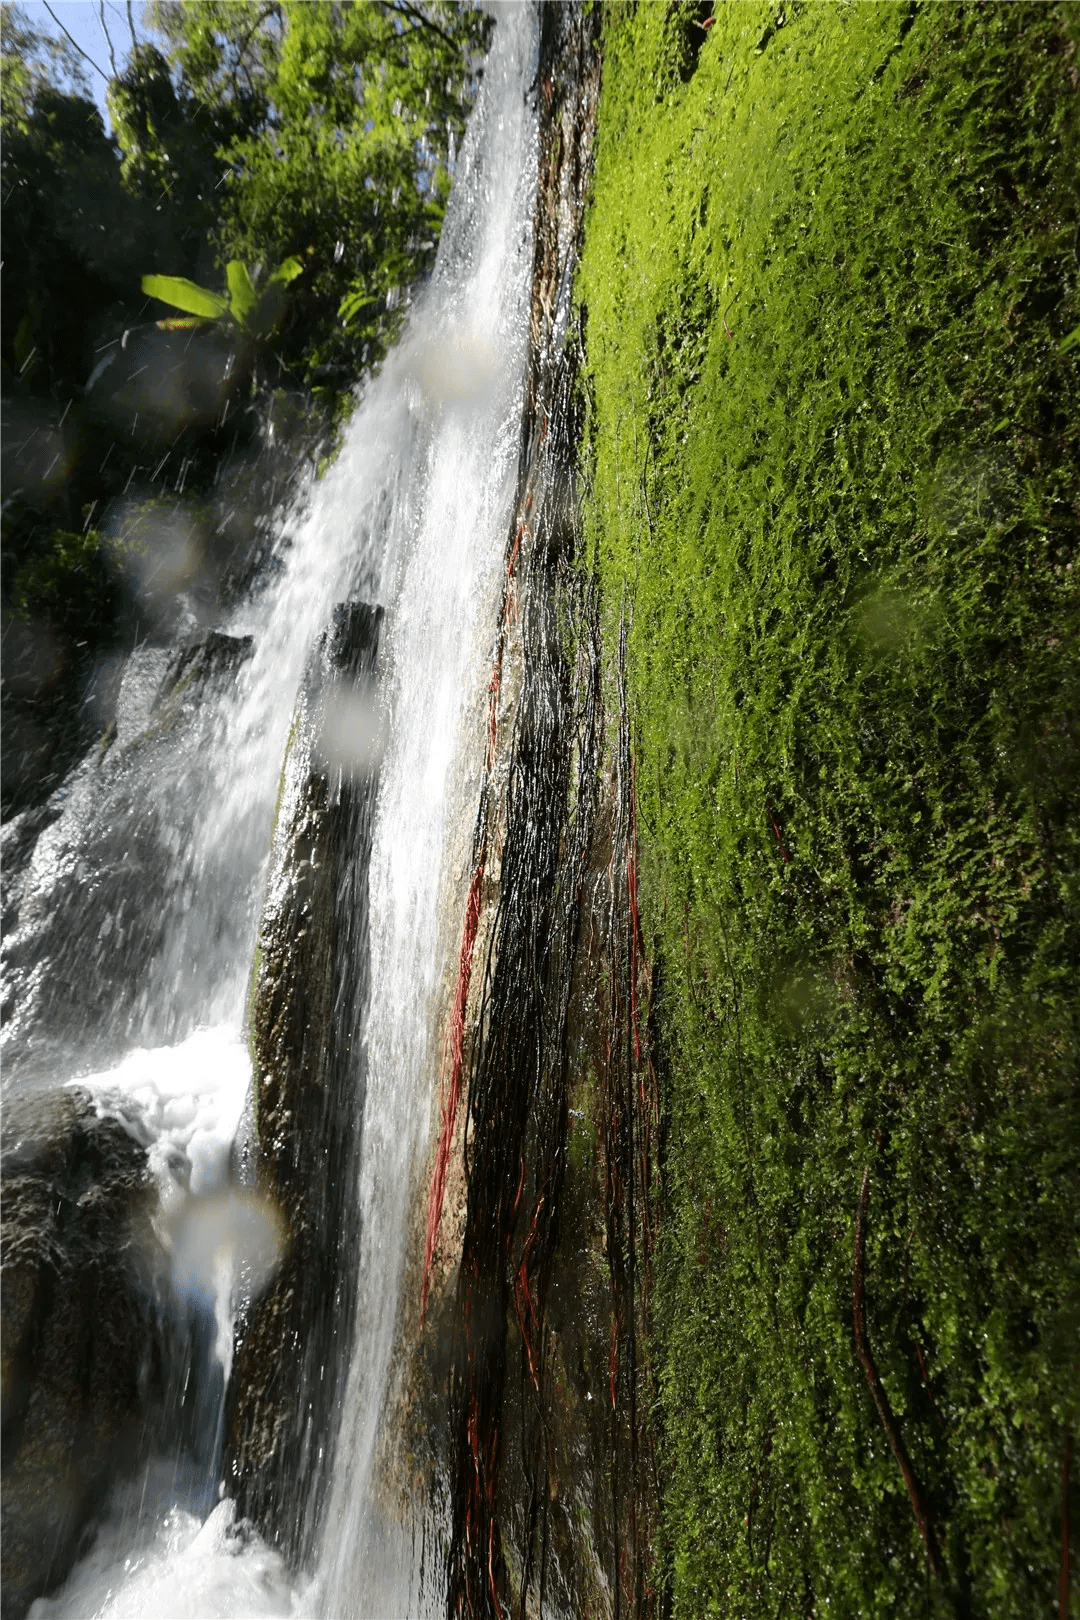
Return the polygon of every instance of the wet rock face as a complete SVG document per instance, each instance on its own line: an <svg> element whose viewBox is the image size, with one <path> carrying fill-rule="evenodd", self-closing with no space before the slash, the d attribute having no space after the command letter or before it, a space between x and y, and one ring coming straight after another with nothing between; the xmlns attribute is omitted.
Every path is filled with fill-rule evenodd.
<svg viewBox="0 0 1080 1620"><path fill-rule="evenodd" d="M221 699L252 650L251 638L212 633L181 648L145 646L128 656L114 678L107 730L49 799L6 822L0 840L3 875L3 987L0 1042L6 1077L40 1084L81 1064L107 1063L144 1036L139 1003L150 966L163 949L165 912L177 885L178 855L193 845L193 823L209 752L205 746Z"/></svg>
<svg viewBox="0 0 1080 1620"><path fill-rule="evenodd" d="M136 1462L144 1435L159 1427L175 1358L165 1342L165 1256L150 1224L157 1194L147 1176L145 1154L117 1122L97 1119L87 1094L65 1090L19 1099L4 1106L2 1164L2 1478L0 1482L3 1551L2 1608L5 1620L19 1620L35 1597L64 1579L115 1471Z"/></svg>
<svg viewBox="0 0 1080 1620"><path fill-rule="evenodd" d="M613 1425L600 1416L598 1369L614 1354L611 1324L602 1316L609 1290L596 1280L590 1217L599 1190L590 1174L567 1176L569 1104L577 1057L578 996L593 919L587 908L608 860L596 860L601 753L599 628L578 560L577 463L582 424L577 376L583 334L570 295L587 200L600 65L601 10L545 3L541 6L538 64L539 164L531 303L531 327L518 488L507 561L518 577L521 669L505 794L492 819L501 821L499 884L482 1013L469 1033L467 1191L449 1349L447 1613L491 1617L548 1603L567 1613L605 1613L622 1577L603 1498L616 1462L606 1443Z"/></svg>
<svg viewBox="0 0 1080 1620"><path fill-rule="evenodd" d="M303 1562L315 1542L331 1467L339 1383L346 1374L352 1342L357 1263L359 1140L366 1077L360 1037L368 995L368 869L378 764L372 723L381 610L362 604L340 606L306 673L287 753L252 992L251 1037L254 1074L253 1139L249 1174L288 1222L288 1250L272 1289L250 1307L238 1331L226 1411L223 1475L242 1512L294 1562Z"/></svg>

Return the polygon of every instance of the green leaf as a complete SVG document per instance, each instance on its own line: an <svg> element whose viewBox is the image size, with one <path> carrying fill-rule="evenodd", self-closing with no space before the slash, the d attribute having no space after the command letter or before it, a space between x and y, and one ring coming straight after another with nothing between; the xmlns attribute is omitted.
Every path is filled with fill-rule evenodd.
<svg viewBox="0 0 1080 1620"><path fill-rule="evenodd" d="M297 278L303 271L303 265L300 259L294 256L290 256L283 260L272 273L268 280L268 285L287 285Z"/></svg>
<svg viewBox="0 0 1080 1620"><path fill-rule="evenodd" d="M1080 346L1080 326L1076 326L1059 344L1058 349L1059 354L1065 354Z"/></svg>
<svg viewBox="0 0 1080 1620"><path fill-rule="evenodd" d="M341 302L338 311L339 318L346 326L362 311L369 307L374 307L378 300L373 298L366 288L353 289Z"/></svg>
<svg viewBox="0 0 1080 1620"><path fill-rule="evenodd" d="M249 316L256 305L258 295L245 264L239 258L227 262L226 275L230 295L229 304L230 312L240 325L245 325Z"/></svg>
<svg viewBox="0 0 1080 1620"><path fill-rule="evenodd" d="M189 313L209 319L217 319L229 312L229 303L227 299L182 277L155 275L144 275L141 284L144 293Z"/></svg>

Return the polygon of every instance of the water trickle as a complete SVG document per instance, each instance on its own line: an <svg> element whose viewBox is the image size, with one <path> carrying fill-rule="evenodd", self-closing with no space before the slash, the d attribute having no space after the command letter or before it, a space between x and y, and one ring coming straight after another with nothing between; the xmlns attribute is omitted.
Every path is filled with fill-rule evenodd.
<svg viewBox="0 0 1080 1620"><path fill-rule="evenodd" d="M439 1582L420 1582L416 1531L379 1488L404 1253L439 1069L434 1027L445 1004L456 947L453 921L468 886L469 839L484 748L486 678L520 443L536 176L535 110L527 94L537 58L533 7L503 7L470 128L456 164L454 189L432 281L419 297L404 340L366 390L334 466L309 491L302 511L281 524L269 578L220 636L227 679L200 678L203 701L193 708L184 671L143 658L113 750L83 767L40 845L26 883L14 954L18 1008L8 1041L12 1085L95 1069L93 1095L125 1118L164 1164L171 1148L186 1157L189 1183L217 1143L205 1116L200 1139L199 1041L216 1028L238 1053L279 780L297 693L311 650L341 601L379 603L387 612L381 651L383 710L357 713L343 693L322 729L332 773L381 766L370 866L370 997L364 1041L356 1333L318 1567L312 1584L299 1586L258 1536L237 1525L227 1500L207 1516L206 1484L162 1463L119 1492L94 1548L58 1594L35 1604L34 1616L178 1612L177 1588L190 1614L411 1614L439 1602ZM215 1237L207 1287L221 1318L231 1307ZM217 1169L190 1192L220 1193ZM190 1089L174 1082L178 1061L191 1066Z"/></svg>

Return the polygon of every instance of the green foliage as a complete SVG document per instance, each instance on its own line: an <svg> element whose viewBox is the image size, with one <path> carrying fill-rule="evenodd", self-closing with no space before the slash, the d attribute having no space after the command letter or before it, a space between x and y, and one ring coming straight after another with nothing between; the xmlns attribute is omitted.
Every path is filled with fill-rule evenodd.
<svg viewBox="0 0 1080 1620"><path fill-rule="evenodd" d="M126 190L153 209L165 207L178 220L183 238L190 244L196 244L211 227L214 217L214 191L223 170L216 149L232 130L221 127L182 79L176 82L164 54L150 42L135 46L121 73L109 83L107 95L110 114L123 155L121 170Z"/></svg>
<svg viewBox="0 0 1080 1620"><path fill-rule="evenodd" d="M63 88L65 80L85 89L74 53L33 30L17 6L4 10L5 363L12 366L15 339L36 294L39 369L35 386L83 381L92 367L91 313L131 299L139 289L131 267L150 262L204 287L214 266L253 266L251 281L260 287L258 330L264 336L284 317L276 348L281 369L297 381L323 380L350 389L365 364L375 364L400 326L403 290L431 268L448 191L450 151L461 137L491 19L478 11L439 0L331 4L326 0L206 0L199 5L158 4L150 10L168 52L146 42L135 46L107 92L116 139L107 138L93 104ZM283 266L303 262L306 274L300 294L285 304ZM81 272L73 303L65 279L73 259ZM230 285L233 316L244 302ZM280 267L260 284L259 267ZM237 323L250 326L251 304Z"/></svg>
<svg viewBox="0 0 1080 1620"><path fill-rule="evenodd" d="M0 269L0 362L5 402L2 618L17 614L14 583L54 554L54 534L75 534L83 522L114 528L129 503L156 493L218 503L205 589L240 590L265 545L259 504L281 499L296 468L309 456L328 457L365 370L377 363L401 322L405 288L431 268L448 188L452 147L462 133L491 19L478 10L437 0L297 4L263 0L202 0L145 8L158 41L137 44L107 88L115 138L107 135L73 48L37 31L17 5L1 7L4 248ZM22 702L38 728L37 697L59 710L81 705L80 685L103 646L132 635L144 608L159 622L165 601L136 602L115 622L93 610L84 624L37 593L48 626L49 659L26 657L18 680L9 667L31 632L5 644L5 703ZM41 751L17 746L5 754L4 809L47 792L46 779L32 780ZM196 337L154 330L147 292L186 312L157 327L205 326ZM66 762L51 748L49 771L62 774ZM170 272L140 285L146 268Z"/></svg>
<svg viewBox="0 0 1080 1620"><path fill-rule="evenodd" d="M32 380L43 393L84 380L92 364L95 314L110 304L131 277L129 254L138 250L140 223L119 182L118 156L93 103L38 78L28 90L26 100L5 97L3 111L2 181L4 198L4 255L2 268L3 360L5 392L18 377L24 390ZM36 354L36 379L27 375L27 339Z"/></svg>
<svg viewBox="0 0 1080 1620"><path fill-rule="evenodd" d="M431 269L449 187L449 147L461 138L474 84L475 66L491 25L482 13L441 2L415 6L392 0L338 6L323 0L283 0L258 6L212 2L198 6L158 5L155 13L171 44L170 58L195 102L217 121L232 115L235 127L216 150L222 173L214 240L222 257L258 266L301 255L306 270L302 298L293 301L277 345L284 364L308 380L325 374L352 383L363 360L377 361L400 326L401 290Z"/></svg>
<svg viewBox="0 0 1080 1620"><path fill-rule="evenodd" d="M66 82L75 94L89 96L89 86L80 57L66 38L53 36L34 28L23 6L8 2L0 10L0 70L2 89L0 112L5 139L11 130L25 124L37 92L43 85L63 86Z"/></svg>
<svg viewBox="0 0 1080 1620"><path fill-rule="evenodd" d="M1080 658L1080 363L1074 241L1080 136L1070 15L1053 7L720 5L707 33L692 8L649 6L610 14L594 193L580 278L592 385L592 479L587 518L612 617L629 611L644 900L661 973L668 1093L667 1222L654 1301L666 1467L666 1566L677 1614L1049 1614L1057 1595L1065 1434L1077 1432L1080 1316L1080 1048L1075 977L1080 951ZM944 1546L948 1585L929 1584L914 1514L854 1350L851 1295L855 1203L864 1164L872 1171L865 1287L871 1348Z"/></svg>
<svg viewBox="0 0 1080 1620"><path fill-rule="evenodd" d="M115 631L123 610L123 594L120 581L123 545L91 529L83 533L54 530L46 553L25 564L17 573L13 592L16 609L24 620L47 622L54 630L78 632L85 636L107 636Z"/></svg>
<svg viewBox="0 0 1080 1620"><path fill-rule="evenodd" d="M291 257L282 262L267 278L261 289L257 288L246 266L239 260L230 261L225 268L229 297L223 296L181 277L161 275L143 275L141 286L145 293L195 316L194 326L203 321L224 321L232 324L238 332L252 338L265 337L273 328L283 313L284 289L302 273L303 267L298 259Z"/></svg>

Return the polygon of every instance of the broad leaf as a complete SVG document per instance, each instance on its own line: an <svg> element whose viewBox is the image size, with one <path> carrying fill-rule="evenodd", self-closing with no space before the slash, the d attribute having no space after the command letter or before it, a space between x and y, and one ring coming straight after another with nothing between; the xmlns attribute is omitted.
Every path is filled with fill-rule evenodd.
<svg viewBox="0 0 1080 1620"><path fill-rule="evenodd" d="M229 307L233 316L240 325L245 325L259 297L246 266L242 260L235 259L228 262L225 270L230 294Z"/></svg>
<svg viewBox="0 0 1080 1620"><path fill-rule="evenodd" d="M293 256L285 259L277 266L268 279L268 286L277 284L286 285L290 283L302 273L304 266L299 258Z"/></svg>
<svg viewBox="0 0 1080 1620"><path fill-rule="evenodd" d="M155 275L144 275L141 284L143 292L189 313L209 319L217 319L228 312L229 304L227 299L182 277Z"/></svg>

